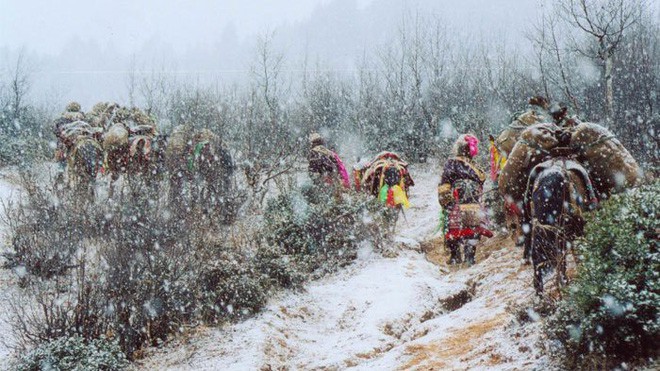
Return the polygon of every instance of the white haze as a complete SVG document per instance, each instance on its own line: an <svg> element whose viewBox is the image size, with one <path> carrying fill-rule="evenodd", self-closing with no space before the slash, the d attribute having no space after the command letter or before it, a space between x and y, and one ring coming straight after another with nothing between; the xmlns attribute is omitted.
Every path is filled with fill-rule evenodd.
<svg viewBox="0 0 660 371"><path fill-rule="evenodd" d="M541 2L534 0L453 1L449 0L287 0L271 1L265 0L127 1L109 0L93 1L69 0L53 2L42 1L1 0L0 25L0 60L3 73L8 73L14 67L17 55L22 51L33 75L32 96L34 100L60 104L72 100L80 101L86 109L99 100L128 101L127 83L131 74L139 78L153 75L166 76L171 80L210 86L243 83L249 76L250 63L255 59L256 40L261 36L274 34L273 47L285 57L285 71L294 77L310 70L330 71L336 74L353 74L365 55L393 40L404 19L415 19L416 15L441 18L452 34L477 43L505 42L525 50L529 46L523 35L542 10Z"/></svg>

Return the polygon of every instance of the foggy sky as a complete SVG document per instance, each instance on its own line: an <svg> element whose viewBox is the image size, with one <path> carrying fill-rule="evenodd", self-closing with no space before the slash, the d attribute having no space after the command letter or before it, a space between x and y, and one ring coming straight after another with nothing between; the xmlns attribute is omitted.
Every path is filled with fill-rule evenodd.
<svg viewBox="0 0 660 371"><path fill-rule="evenodd" d="M0 25L0 44L16 48L23 46L45 53L57 53L68 43L74 40L96 41L100 45L112 44L123 52L135 52L144 43L154 39L165 40L175 48L180 49L192 44L207 44L216 39L226 28L235 26L240 37L244 37L284 23L300 20L309 15L316 5L324 3L328 0L181 0L90 0L1 0Z"/></svg>
<svg viewBox="0 0 660 371"><path fill-rule="evenodd" d="M542 10L544 2L539 0L217 0L94 0L0 0L0 72L7 73L20 50L27 56L36 79L32 93L40 98L63 102L77 100L88 106L99 100L126 100L126 79L129 71L147 72L156 70L206 82L232 83L244 77L255 52L255 37L274 31L277 36L275 47L285 55L289 70L299 68L300 62L305 57L326 68L339 70L350 69L360 57L380 44L385 44L393 38L405 14L435 15L446 21L453 33L466 35L470 39L494 42L505 40L511 44L528 44L523 35Z"/></svg>

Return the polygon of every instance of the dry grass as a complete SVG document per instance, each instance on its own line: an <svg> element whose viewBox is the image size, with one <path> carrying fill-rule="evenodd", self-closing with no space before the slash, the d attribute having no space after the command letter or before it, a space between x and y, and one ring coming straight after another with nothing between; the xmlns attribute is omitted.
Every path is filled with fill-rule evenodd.
<svg viewBox="0 0 660 371"><path fill-rule="evenodd" d="M420 245L425 254L428 261L440 267L442 271L450 271L450 266L446 264L449 258L449 253L447 249L445 249L444 242L442 237L438 237L426 241ZM476 262L479 263L489 258L493 253L503 249L510 249L513 243L508 235L496 235L495 237L489 238L482 238L476 250Z"/></svg>
<svg viewBox="0 0 660 371"><path fill-rule="evenodd" d="M466 327L454 329L446 339L428 344L417 344L406 347L405 354L411 356L411 360L400 368L403 369L409 369L421 367L431 370L440 369L445 369L451 367L449 360L459 360L466 357L475 348L474 344L481 339L487 333L500 326L505 322L507 315L503 313L487 320L473 323ZM501 356L493 352L489 357L489 361L493 366Z"/></svg>

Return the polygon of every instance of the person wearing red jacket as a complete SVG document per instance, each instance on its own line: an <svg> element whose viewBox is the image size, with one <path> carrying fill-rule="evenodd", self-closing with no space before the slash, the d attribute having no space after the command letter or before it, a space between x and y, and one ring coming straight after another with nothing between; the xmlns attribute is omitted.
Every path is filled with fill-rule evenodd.
<svg viewBox="0 0 660 371"><path fill-rule="evenodd" d="M480 198L483 192L483 184L485 180L485 173L477 167L473 160L478 153L478 139L472 135L465 134L460 136L454 144L453 155L445 163L439 187L439 199L441 206L447 210L448 218L448 228L445 234L445 244L450 253L449 265L462 263L460 247L462 247L464 260L469 266L475 263L476 244L481 236L491 237L493 233L484 227L486 218L480 204Z"/></svg>

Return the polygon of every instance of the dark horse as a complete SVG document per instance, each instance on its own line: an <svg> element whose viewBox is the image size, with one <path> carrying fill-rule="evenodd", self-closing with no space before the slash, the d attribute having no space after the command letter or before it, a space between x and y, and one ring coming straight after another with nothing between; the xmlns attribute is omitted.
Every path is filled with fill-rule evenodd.
<svg viewBox="0 0 660 371"><path fill-rule="evenodd" d="M559 157L542 163L534 167L530 175L524 201L523 222L523 230L525 234L525 260L531 258L534 269L534 288L539 296L543 291L543 276L547 271L555 269L559 287L566 283L566 253L572 241L583 234L584 220L581 213L592 209L595 205L596 200L594 191L587 172L580 164L565 157Z"/></svg>
<svg viewBox="0 0 660 371"><path fill-rule="evenodd" d="M74 190L81 196L90 201L94 199L95 193L94 188L96 177L102 165L103 159L103 151L97 140L89 137L82 137L77 140L72 149L69 159L69 180Z"/></svg>

